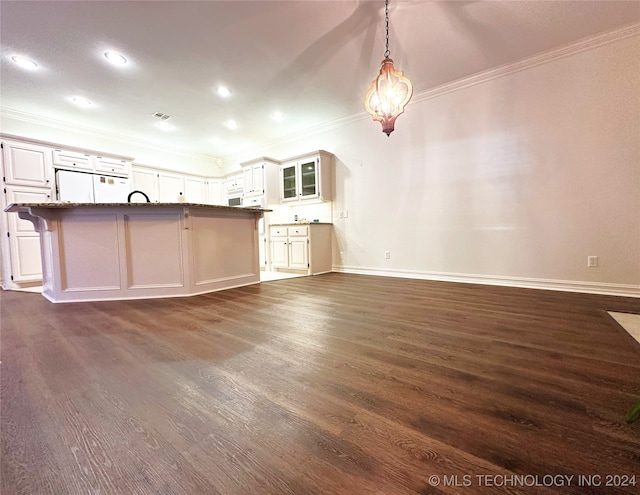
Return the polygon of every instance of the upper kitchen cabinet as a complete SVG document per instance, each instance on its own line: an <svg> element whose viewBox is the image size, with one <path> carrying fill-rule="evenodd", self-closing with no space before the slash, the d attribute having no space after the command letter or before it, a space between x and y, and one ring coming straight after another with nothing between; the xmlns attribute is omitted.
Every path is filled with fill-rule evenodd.
<svg viewBox="0 0 640 495"><path fill-rule="evenodd" d="M73 151L60 149L53 149L53 165L57 168L62 168L83 171L93 171L95 167L95 157L89 154L77 151Z"/></svg>
<svg viewBox="0 0 640 495"><path fill-rule="evenodd" d="M223 179L215 178L208 178L193 176L189 176L185 175L184 180L184 191L185 201L188 203L219 205L224 205L222 190L222 185Z"/></svg>
<svg viewBox="0 0 640 495"><path fill-rule="evenodd" d="M123 157L96 155L79 150L72 150L55 148L53 151L53 165L55 169L63 169L117 176L120 177L129 177L131 169L131 160Z"/></svg>
<svg viewBox="0 0 640 495"><path fill-rule="evenodd" d="M242 193L243 187L243 183L244 177L242 173L236 174L226 177L224 181L224 186L225 192L227 196L236 193Z"/></svg>
<svg viewBox="0 0 640 495"><path fill-rule="evenodd" d="M139 191L147 195L150 202L158 202L158 173L156 170L135 166L132 169L132 191ZM141 195L136 195L136 197L131 199L139 200L142 199Z"/></svg>
<svg viewBox="0 0 640 495"><path fill-rule="evenodd" d="M132 174L133 180L133 185L132 190L144 192L151 202L172 203L178 203L180 195L184 195L184 176L182 175L145 167L134 166ZM139 199L136 195L136 199Z"/></svg>
<svg viewBox="0 0 640 495"><path fill-rule="evenodd" d="M280 166L280 198L282 202L321 201L328 201L332 199L333 154L321 150L313 153L289 159Z"/></svg>
<svg viewBox="0 0 640 495"><path fill-rule="evenodd" d="M26 143L8 140L2 140L3 164L3 179L6 184L25 186L51 188L52 160L52 152L51 148L46 147L30 143Z"/></svg>
<svg viewBox="0 0 640 495"><path fill-rule="evenodd" d="M223 191L223 179L207 179L207 203L215 205L224 205L225 203Z"/></svg>
<svg viewBox="0 0 640 495"><path fill-rule="evenodd" d="M185 201L190 203L205 204L207 203L207 180L200 177L185 176L184 183Z"/></svg>
<svg viewBox="0 0 640 495"><path fill-rule="evenodd" d="M108 157L97 156L95 162L95 168L96 172L113 175L116 175L124 177L129 177L131 168L131 161L125 159Z"/></svg>
<svg viewBox="0 0 640 495"><path fill-rule="evenodd" d="M203 177L179 174L144 166L134 165L132 169L132 189L141 191L147 195L151 202L177 203L181 194L184 198L184 201L190 203L224 205L222 190L223 179ZM136 200L141 200L141 196L136 195Z"/></svg>
<svg viewBox="0 0 640 495"><path fill-rule="evenodd" d="M262 157L250 161L241 163L243 174L243 196L247 198L261 196L265 197L265 204L272 204L278 202L278 171L280 162L270 158Z"/></svg>

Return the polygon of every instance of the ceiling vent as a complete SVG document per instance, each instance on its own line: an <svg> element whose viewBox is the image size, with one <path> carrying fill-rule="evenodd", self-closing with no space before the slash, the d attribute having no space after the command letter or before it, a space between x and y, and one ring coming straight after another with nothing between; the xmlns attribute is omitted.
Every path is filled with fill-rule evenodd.
<svg viewBox="0 0 640 495"><path fill-rule="evenodd" d="M152 116L159 119L159 120L164 121L168 120L170 117L169 115L159 112L157 112L152 115Z"/></svg>

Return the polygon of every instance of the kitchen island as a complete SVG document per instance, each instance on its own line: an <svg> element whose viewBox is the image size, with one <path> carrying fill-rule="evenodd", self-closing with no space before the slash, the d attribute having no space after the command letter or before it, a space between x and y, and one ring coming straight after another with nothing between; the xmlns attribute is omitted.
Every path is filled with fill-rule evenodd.
<svg viewBox="0 0 640 495"><path fill-rule="evenodd" d="M5 211L17 213L20 218L31 221L40 236L43 276L43 296L53 302L70 302L187 296L258 283L260 279L258 236L258 220L269 210L185 203L20 203L8 205Z"/></svg>

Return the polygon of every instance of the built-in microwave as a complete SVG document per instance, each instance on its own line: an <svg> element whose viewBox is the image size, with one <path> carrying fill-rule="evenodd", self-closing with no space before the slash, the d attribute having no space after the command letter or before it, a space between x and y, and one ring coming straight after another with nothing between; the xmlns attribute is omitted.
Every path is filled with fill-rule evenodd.
<svg viewBox="0 0 640 495"><path fill-rule="evenodd" d="M264 196L257 196L255 197L243 198L242 202L242 206L245 207L261 208L265 208L265 200Z"/></svg>
<svg viewBox="0 0 640 495"><path fill-rule="evenodd" d="M227 196L227 202L228 206L242 206L242 194L240 193L241 194Z"/></svg>

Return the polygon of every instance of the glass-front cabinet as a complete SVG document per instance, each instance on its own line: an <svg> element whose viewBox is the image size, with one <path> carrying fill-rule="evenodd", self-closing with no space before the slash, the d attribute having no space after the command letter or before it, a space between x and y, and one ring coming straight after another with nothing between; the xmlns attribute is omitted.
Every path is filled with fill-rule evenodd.
<svg viewBox="0 0 640 495"><path fill-rule="evenodd" d="M315 200L326 201L331 199L332 155L324 151L319 151L312 154L294 158L284 163L280 168L281 176L281 201L285 202Z"/></svg>
<svg viewBox="0 0 640 495"><path fill-rule="evenodd" d="M302 199L310 198L318 196L318 169L317 164L319 157L314 160L300 163L299 162L301 183L300 192Z"/></svg>
<svg viewBox="0 0 640 495"><path fill-rule="evenodd" d="M282 191L282 201L298 200L297 186L296 178L298 174L296 173L297 163L294 163L285 165L281 168L282 179L281 177Z"/></svg>

